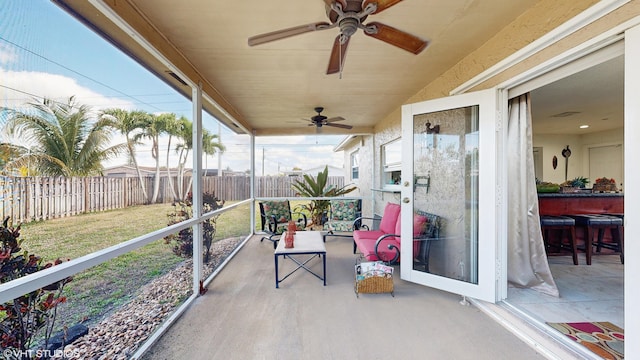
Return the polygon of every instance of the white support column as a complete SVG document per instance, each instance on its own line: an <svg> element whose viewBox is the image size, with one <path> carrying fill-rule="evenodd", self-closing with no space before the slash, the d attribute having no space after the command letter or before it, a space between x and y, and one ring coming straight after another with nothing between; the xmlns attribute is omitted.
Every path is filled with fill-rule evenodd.
<svg viewBox="0 0 640 360"><path fill-rule="evenodd" d="M251 146L250 155L250 198L255 199L255 130L250 135L250 148ZM256 205L253 199L251 206L250 216L251 230L252 235L255 232L256 226L255 207Z"/></svg>
<svg viewBox="0 0 640 360"><path fill-rule="evenodd" d="M640 170L636 157L640 152L640 103L637 98L640 93L640 70L638 66L640 62L640 25L625 31L625 47L624 130L624 182L623 186L625 199L624 204L624 235L625 239L624 294L625 339L640 339L640 309L637 305L640 301L640 291L637 280L640 276L640 255L640 242L635 241L640 233L640 223L636 220L640 218L640 189L633 184L640 182ZM625 356L636 359L640 358L640 341L627 341L625 345Z"/></svg>
<svg viewBox="0 0 640 360"><path fill-rule="evenodd" d="M217 172L218 177L222 177L222 151L218 150L217 153L218 157L218 161ZM218 142L222 143L221 130L222 127L220 122L218 120Z"/></svg>
<svg viewBox="0 0 640 360"><path fill-rule="evenodd" d="M192 184L193 218L198 219L202 214L202 112L202 84L198 82L198 86L192 86L192 93L193 115L192 143L193 164L192 167ZM193 226L193 293L196 294L200 293L201 287L203 263L203 237L202 224L199 223Z"/></svg>

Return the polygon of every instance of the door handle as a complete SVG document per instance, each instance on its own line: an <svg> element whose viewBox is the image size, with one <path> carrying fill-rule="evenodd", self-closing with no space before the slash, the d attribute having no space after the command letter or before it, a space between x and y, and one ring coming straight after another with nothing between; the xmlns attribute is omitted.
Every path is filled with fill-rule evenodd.
<svg viewBox="0 0 640 360"><path fill-rule="evenodd" d="M410 203L410 199L407 197L403 198L403 203Z"/></svg>

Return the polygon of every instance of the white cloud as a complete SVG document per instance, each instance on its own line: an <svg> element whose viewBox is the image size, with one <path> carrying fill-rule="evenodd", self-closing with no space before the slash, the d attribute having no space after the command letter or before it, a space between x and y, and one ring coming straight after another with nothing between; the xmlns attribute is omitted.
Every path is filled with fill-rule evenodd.
<svg viewBox="0 0 640 360"><path fill-rule="evenodd" d="M9 45L4 43L0 43L0 65L4 65L14 63L17 59L17 54L14 47L10 46Z"/></svg>
<svg viewBox="0 0 640 360"><path fill-rule="evenodd" d="M71 96L75 96L78 103L91 106L95 111L106 108L116 107L128 110L136 108L133 103L122 99L109 97L82 86L75 79L61 75L31 71L13 71L0 68L0 106L21 109L36 98L45 97L64 102ZM343 162L343 154L333 152L334 147L342 137L330 136L283 136L281 137L260 137L256 139L256 174L261 175L263 166L262 148L265 148L264 165L264 175L275 175L279 172L291 170L294 166L306 169L329 164L341 167ZM224 131L221 139L227 150L222 156L221 166L223 169L230 168L236 171L243 171L250 168L250 142L248 136ZM151 158L150 144L146 143L137 147L137 161L142 166L155 166L155 161ZM0 48L0 63L13 61L13 55L9 48ZM161 166L166 166L166 155L167 137L162 137L160 146ZM204 166L211 168L218 168L218 155L213 155L202 161ZM128 157L124 155L103 165L109 167L126 163ZM177 165L177 158L173 148L169 156L172 167ZM117 136L112 143L124 142L124 138ZM192 161L190 157L187 163L189 168Z"/></svg>
<svg viewBox="0 0 640 360"><path fill-rule="evenodd" d="M31 102L38 101L43 97L66 103L71 96L75 96L77 104L90 106L94 112L107 108L116 107L126 109L134 109L133 103L121 99L108 97L82 86L74 79L62 75L31 71L13 71L0 68L0 107L4 107L19 110L27 110ZM0 50L0 62L10 58L10 52L5 51L6 47ZM126 156L113 162L121 163L126 162ZM118 137L111 142L114 144L125 140ZM19 144L19 139L12 139ZM9 140L4 136L3 141Z"/></svg>
<svg viewBox="0 0 640 360"><path fill-rule="evenodd" d="M28 71L13 71L0 68L0 79L2 79L0 91L2 106L10 108L22 108L35 99L46 97L54 100L66 102L69 97L75 96L77 103L90 106L95 110L113 107L125 109L133 109L134 106L132 102L122 99L105 96L79 84L75 79L61 75L42 72Z"/></svg>
<svg viewBox="0 0 640 360"><path fill-rule="evenodd" d="M261 137L256 139L256 175L262 175L264 166L264 175L274 175L280 172L292 170L295 166L304 170L327 165L331 165L342 168L344 160L342 152L335 153L333 150L342 137L338 136L284 136L280 137ZM264 158L262 151L264 147Z"/></svg>

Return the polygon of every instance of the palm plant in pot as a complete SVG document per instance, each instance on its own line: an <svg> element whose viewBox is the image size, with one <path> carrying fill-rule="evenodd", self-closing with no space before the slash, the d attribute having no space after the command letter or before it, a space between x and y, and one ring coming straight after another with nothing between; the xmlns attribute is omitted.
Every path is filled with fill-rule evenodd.
<svg viewBox="0 0 640 360"><path fill-rule="evenodd" d="M292 185L292 189L296 192L298 196L307 197L337 197L354 191L357 187L349 187L349 184L339 188L334 185L327 185L328 175L328 168L326 165L324 170L318 173L315 178L307 174L303 174L303 180L296 180ZM312 220L313 226L322 225L324 216L328 212L330 204L330 200L311 200L310 204L305 204L297 206L298 209L308 211Z"/></svg>

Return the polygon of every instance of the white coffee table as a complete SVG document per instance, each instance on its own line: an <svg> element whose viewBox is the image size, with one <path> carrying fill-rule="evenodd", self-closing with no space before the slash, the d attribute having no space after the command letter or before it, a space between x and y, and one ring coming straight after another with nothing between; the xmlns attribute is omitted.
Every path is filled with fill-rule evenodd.
<svg viewBox="0 0 640 360"><path fill-rule="evenodd" d="M285 242L286 232L283 233L274 252L275 268L276 288L279 288L279 283L283 281L288 277L301 268L312 274L323 281L325 287L326 285L326 248L323 241L322 232L316 231L297 231L294 237L294 248L285 248ZM296 268L280 279L278 271L279 268L278 259L281 255L284 259L289 258L297 264ZM323 264L323 275L321 276L313 272L306 264L317 256L321 256ZM297 257L304 255L312 255L305 260L301 262Z"/></svg>

